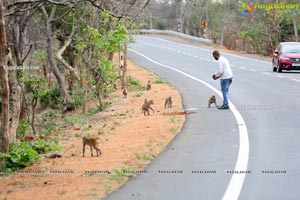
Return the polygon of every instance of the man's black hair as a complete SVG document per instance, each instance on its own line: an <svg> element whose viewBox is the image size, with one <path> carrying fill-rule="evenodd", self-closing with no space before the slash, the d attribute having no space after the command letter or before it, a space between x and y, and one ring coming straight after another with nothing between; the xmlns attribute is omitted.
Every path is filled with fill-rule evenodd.
<svg viewBox="0 0 300 200"><path fill-rule="evenodd" d="M213 53L214 56L219 56L220 54L218 50L214 50Z"/></svg>

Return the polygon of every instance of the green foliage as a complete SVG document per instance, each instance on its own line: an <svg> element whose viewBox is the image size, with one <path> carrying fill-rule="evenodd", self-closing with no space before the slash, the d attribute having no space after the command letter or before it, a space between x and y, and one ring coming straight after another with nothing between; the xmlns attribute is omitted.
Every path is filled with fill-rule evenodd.
<svg viewBox="0 0 300 200"><path fill-rule="evenodd" d="M57 142L59 141L53 140L49 140L37 139L39 140L30 143L30 144L35 151L39 154L41 154L46 153L51 151L62 150L62 146Z"/></svg>
<svg viewBox="0 0 300 200"><path fill-rule="evenodd" d="M262 38L260 32L259 34L259 30L255 27L251 26L246 26L242 32L241 33L242 37L248 41L249 41L249 43L255 47L260 43L262 42Z"/></svg>
<svg viewBox="0 0 300 200"><path fill-rule="evenodd" d="M73 104L74 102L75 107L79 107L80 106L84 103L85 97L85 93L84 88L80 88L80 87L81 86L77 85L73 88L72 92L71 97L73 100Z"/></svg>
<svg viewBox="0 0 300 200"><path fill-rule="evenodd" d="M155 21L155 25L156 29L161 30L166 30L167 28L167 21L164 19L160 19Z"/></svg>
<svg viewBox="0 0 300 200"><path fill-rule="evenodd" d="M116 30L113 30L108 33L108 51L112 53L118 50L120 43L125 41L126 37L128 33L128 32L125 26L121 25L119 25Z"/></svg>
<svg viewBox="0 0 300 200"><path fill-rule="evenodd" d="M47 60L47 52L44 50L39 49L35 51L34 52L31 58L33 58L31 59L37 62L36 64L41 65Z"/></svg>
<svg viewBox="0 0 300 200"><path fill-rule="evenodd" d="M283 42L286 41L290 41L291 39L294 35L294 29L293 25L292 20L291 18L285 18L280 22L279 26L280 24L280 30L281 30L279 34L279 41Z"/></svg>
<svg viewBox="0 0 300 200"><path fill-rule="evenodd" d="M25 134L28 127L30 127L30 123L26 120L21 119L20 121L19 119L19 122L17 130L17 138L23 137Z"/></svg>
<svg viewBox="0 0 300 200"><path fill-rule="evenodd" d="M38 140L33 142L24 142L20 143L20 142L10 144L10 152L7 154L0 153L0 159L3 159L4 163L1 167L1 170L5 172L12 172L29 166L34 163L34 162L40 158L40 154L45 153L56 150L61 150L62 148L60 144L56 141L50 140L46 141L41 139Z"/></svg>
<svg viewBox="0 0 300 200"><path fill-rule="evenodd" d="M57 84L56 86L55 86L49 90L44 90L41 94L39 99L41 104L43 108L50 106L52 108L54 108L61 103L62 99L61 98L61 93L60 89Z"/></svg>
<svg viewBox="0 0 300 200"><path fill-rule="evenodd" d="M157 79L152 83L157 84L165 84L167 82L165 80L158 78L160 79Z"/></svg>
<svg viewBox="0 0 300 200"><path fill-rule="evenodd" d="M46 83L43 78L36 75L30 75L27 80L24 81L25 88L33 94L33 98L35 98L39 99L43 94L43 88L46 84Z"/></svg>
<svg viewBox="0 0 300 200"><path fill-rule="evenodd" d="M140 91L145 90L145 86L144 86L140 83L141 82L135 79L130 76L127 77L127 82L131 85L129 89L128 87L128 91L130 92L135 91Z"/></svg>
<svg viewBox="0 0 300 200"><path fill-rule="evenodd" d="M118 182L118 183L122 183L123 182L129 177L134 176L134 174L128 173L125 172L129 172L133 171L132 169L123 167L121 168L115 168L111 170L110 179L110 180L114 180Z"/></svg>
<svg viewBox="0 0 300 200"><path fill-rule="evenodd" d="M39 155L28 142L22 142L21 144L15 143L10 145L10 147L11 151L7 154L0 153L0 158L3 159L4 163L1 170L7 172L12 172L22 168L24 168L29 166L41 157Z"/></svg>

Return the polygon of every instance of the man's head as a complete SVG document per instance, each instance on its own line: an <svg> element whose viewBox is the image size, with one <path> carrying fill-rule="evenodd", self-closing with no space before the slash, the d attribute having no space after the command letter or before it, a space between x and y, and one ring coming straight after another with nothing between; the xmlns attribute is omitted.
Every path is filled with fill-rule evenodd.
<svg viewBox="0 0 300 200"><path fill-rule="evenodd" d="M218 50L214 50L213 53L213 57L216 59L214 60L218 60L220 56L220 54Z"/></svg>

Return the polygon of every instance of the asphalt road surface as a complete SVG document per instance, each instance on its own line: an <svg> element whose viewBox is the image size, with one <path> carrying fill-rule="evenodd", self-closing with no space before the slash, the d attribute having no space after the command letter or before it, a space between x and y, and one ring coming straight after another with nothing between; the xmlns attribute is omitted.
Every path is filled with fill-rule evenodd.
<svg viewBox="0 0 300 200"><path fill-rule="evenodd" d="M108 196L106 200L128 200L132 199L151 200L165 199L176 200L236 200L295 200L300 199L300 191L299 187L300 177L300 72L273 73L271 62L253 59L242 55L220 52L224 57L228 58L233 69L234 77L230 90L231 110L219 110L215 108L207 108L208 98L212 95L216 95L218 104L222 103L219 80L214 81L211 76L217 69L217 65L213 58L211 49L206 49L148 36L136 36L136 42L130 45L129 57L138 64L154 72L166 80L180 91L185 110L197 110L197 114L187 115L187 119L181 132L159 156L144 170L148 173L141 174L133 178L121 188Z"/></svg>

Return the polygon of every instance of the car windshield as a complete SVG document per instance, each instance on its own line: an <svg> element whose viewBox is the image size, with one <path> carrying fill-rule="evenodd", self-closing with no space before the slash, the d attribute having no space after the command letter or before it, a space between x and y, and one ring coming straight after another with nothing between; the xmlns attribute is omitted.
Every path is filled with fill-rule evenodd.
<svg viewBox="0 0 300 200"><path fill-rule="evenodd" d="M285 53L300 53L300 45L283 45L282 48L282 52Z"/></svg>

